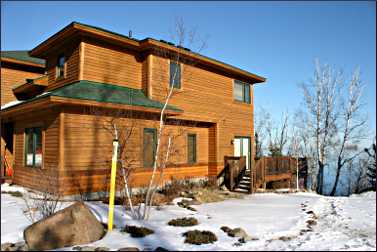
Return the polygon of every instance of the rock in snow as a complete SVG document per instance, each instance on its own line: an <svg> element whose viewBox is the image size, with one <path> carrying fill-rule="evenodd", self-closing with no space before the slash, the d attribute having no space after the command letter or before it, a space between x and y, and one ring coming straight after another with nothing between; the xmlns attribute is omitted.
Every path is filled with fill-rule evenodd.
<svg viewBox="0 0 377 252"><path fill-rule="evenodd" d="M84 203L78 202L68 207L59 211L54 214L31 225L25 229L24 234L25 241L31 250L46 250L65 247L93 242L102 238L105 233L104 227L102 225L85 205Z"/></svg>

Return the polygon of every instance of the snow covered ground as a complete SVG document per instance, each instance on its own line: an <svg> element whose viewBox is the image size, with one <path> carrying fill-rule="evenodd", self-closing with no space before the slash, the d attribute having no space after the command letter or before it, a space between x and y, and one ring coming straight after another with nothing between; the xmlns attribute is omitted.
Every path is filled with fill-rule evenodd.
<svg viewBox="0 0 377 252"><path fill-rule="evenodd" d="M369 192L359 195L353 195L349 197L327 197L309 193L293 193L287 194L265 193L249 195L242 199L233 199L215 203L211 203L194 206L198 211L194 212L175 205L165 206L160 209L153 209L150 221L133 221L120 207L116 207L114 222L117 228L100 240L88 245L97 247L105 246L113 250L124 247L137 247L141 250L152 250L159 246L171 250L376 250L376 192ZM1 243L23 241L23 230L31 223L23 216L22 209L24 205L22 198L1 193ZM194 229L209 230L216 234L218 241L212 244L202 245L196 245L184 244L183 232ZM131 238L129 234L120 232L118 228L127 224L135 225L142 225L152 229L156 232L143 238ZM241 244L235 239L228 236L219 228L225 225L232 228L241 227L250 235L259 239ZM178 217L187 217L192 216L198 219L199 225L191 227L175 227L167 225L168 220ZM99 202L86 203L101 222L107 222L107 206ZM2 185L2 191L17 191L19 187ZM308 227L308 221L312 224Z"/></svg>

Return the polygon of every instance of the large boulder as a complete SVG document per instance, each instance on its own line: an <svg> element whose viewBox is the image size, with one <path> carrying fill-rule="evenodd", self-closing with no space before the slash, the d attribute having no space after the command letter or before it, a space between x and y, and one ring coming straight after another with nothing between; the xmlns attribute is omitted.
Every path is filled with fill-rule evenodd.
<svg viewBox="0 0 377 252"><path fill-rule="evenodd" d="M24 230L24 238L30 250L47 250L71 246L90 243L99 240L104 236L105 231L103 226L95 217L87 206L81 202L77 202L69 207L59 211L54 214L31 225Z"/></svg>

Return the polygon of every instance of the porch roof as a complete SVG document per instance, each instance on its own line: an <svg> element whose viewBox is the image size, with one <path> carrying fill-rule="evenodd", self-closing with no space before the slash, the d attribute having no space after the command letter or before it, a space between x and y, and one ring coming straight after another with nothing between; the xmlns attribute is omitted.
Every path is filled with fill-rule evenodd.
<svg viewBox="0 0 377 252"><path fill-rule="evenodd" d="M25 50L19 50L15 51L1 51L1 56L2 60L9 59L27 63L36 64L37 66L44 67L45 65L45 60L40 58L32 57L29 55L29 51Z"/></svg>
<svg viewBox="0 0 377 252"><path fill-rule="evenodd" d="M144 94L142 90L105 83L94 82L92 81L83 80L81 81L75 82L37 96L31 99L9 106L5 106L1 111L10 110L15 107L33 101L47 97L58 97L73 100L81 100L74 104L79 104L81 102L86 105L91 101L96 102L97 104L115 104L148 108L151 109L162 109L163 105L161 102L149 99ZM175 112L182 112L184 111L174 106L168 105L167 110Z"/></svg>

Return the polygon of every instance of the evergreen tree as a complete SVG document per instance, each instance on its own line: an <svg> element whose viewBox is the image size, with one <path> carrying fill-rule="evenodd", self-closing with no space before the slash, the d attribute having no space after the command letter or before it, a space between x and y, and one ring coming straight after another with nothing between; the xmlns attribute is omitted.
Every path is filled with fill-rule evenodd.
<svg viewBox="0 0 377 252"><path fill-rule="evenodd" d="M258 159L262 157L263 156L262 147L262 142L260 141L258 133L255 133L255 159Z"/></svg>
<svg viewBox="0 0 377 252"><path fill-rule="evenodd" d="M373 190L376 190L376 158L377 160L376 151L376 144L373 144L370 150L366 148L364 149L365 151L371 159L371 160L368 165L367 170L367 175L370 182ZM373 154L372 152L373 150Z"/></svg>

